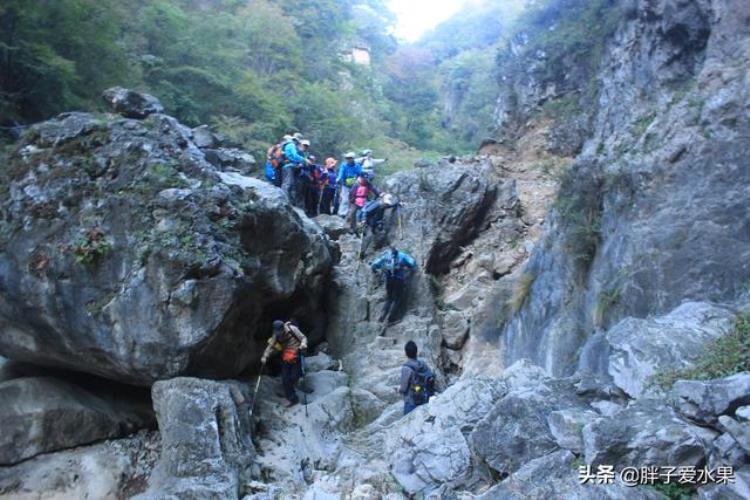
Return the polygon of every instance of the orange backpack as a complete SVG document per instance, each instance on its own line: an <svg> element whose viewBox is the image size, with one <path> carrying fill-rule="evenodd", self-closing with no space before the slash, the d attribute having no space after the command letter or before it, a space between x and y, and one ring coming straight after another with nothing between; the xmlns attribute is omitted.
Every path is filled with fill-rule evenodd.
<svg viewBox="0 0 750 500"><path fill-rule="evenodd" d="M270 151L268 156L273 168L277 169L282 167L286 163L287 163L285 155L283 151L284 143L280 143L273 146Z"/></svg>

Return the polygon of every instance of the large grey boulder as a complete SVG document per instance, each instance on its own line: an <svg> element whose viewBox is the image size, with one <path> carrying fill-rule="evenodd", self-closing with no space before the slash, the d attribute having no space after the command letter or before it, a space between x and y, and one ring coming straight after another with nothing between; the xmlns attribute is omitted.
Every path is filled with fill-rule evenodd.
<svg viewBox="0 0 750 500"><path fill-rule="evenodd" d="M735 476L734 481L722 484L715 484L702 487L697 490L700 500L745 500L750 497L750 466L746 465L745 466L735 470Z"/></svg>
<svg viewBox="0 0 750 500"><path fill-rule="evenodd" d="M626 318L609 330L606 335L610 348L608 363L608 372L615 384L621 388L631 397L637 398L649 392L649 386L654 376L661 372L684 368L692 365L703 352L708 343L730 332L736 315L730 310L704 303L688 302L676 308L667 315L651 319Z"/></svg>
<svg viewBox="0 0 750 500"><path fill-rule="evenodd" d="M112 110L128 118L142 119L151 114L164 112L164 108L157 98L149 94L141 93L128 89L120 87L114 87L106 90L103 94L103 98Z"/></svg>
<svg viewBox="0 0 750 500"><path fill-rule="evenodd" d="M468 437L481 418L490 411L494 402L507 389L502 381L477 378L461 380L436 397L431 399L429 404L419 407L388 430L385 437L385 451L392 473L401 486L409 493L429 493L445 483L455 483L467 478L471 471L472 459Z"/></svg>
<svg viewBox="0 0 750 500"><path fill-rule="evenodd" d="M672 395L675 406L682 415L703 424L715 425L720 415L732 415L735 410L742 406L750 404L750 372L743 372L725 378L706 381L690 380L679 380L674 384Z"/></svg>
<svg viewBox="0 0 750 500"><path fill-rule="evenodd" d="M270 328L272 308L305 318L303 325L312 342L323 338L321 291L332 260L324 233L312 222L289 205L281 190L263 182L233 173L218 172L190 140L191 131L166 115L152 115L141 121L118 118L106 119L81 113L65 115L33 127L10 160L0 183L0 211L3 215L0 250L0 354L12 359L75 369L139 385L184 374L221 377L235 375L260 356Z"/></svg>
<svg viewBox="0 0 750 500"><path fill-rule="evenodd" d="M532 460L524 464L507 479L477 497L476 500L546 500L552 498L563 500L631 500L662 499L660 494L645 488L629 488L615 481L613 484L581 484L578 479L578 471L575 464L575 455L568 450L560 450Z"/></svg>
<svg viewBox="0 0 750 500"><path fill-rule="evenodd" d="M50 377L23 377L0 383L0 424L3 430L0 434L0 465L14 464L39 454L91 443L105 439L124 436L140 429L152 426L154 422L153 414L147 400L140 401L126 395L122 387L118 396L97 393L63 380Z"/></svg>
<svg viewBox="0 0 750 500"><path fill-rule="evenodd" d="M145 499L178 498L183 499L216 499L239 498L241 484L254 455L249 417L249 402L240 385L189 378L179 378L155 383L152 392L162 443L162 454L150 479L148 490L138 498Z"/></svg>
<svg viewBox="0 0 750 500"><path fill-rule="evenodd" d="M0 467L0 498L9 500L53 498L60 499L107 499L130 498L142 492L159 456L159 434L155 431L143 431L128 437L36 456L13 466Z"/></svg>
<svg viewBox="0 0 750 500"><path fill-rule="evenodd" d="M665 463L699 467L708 457L712 441L717 437L718 433L689 423L681 419L671 407L667 406L660 400L641 399L612 417L595 420L582 428L586 463L592 465L600 465L631 466L636 463L640 466L660 466Z"/></svg>
<svg viewBox="0 0 750 500"><path fill-rule="evenodd" d="M486 159L479 163L472 162L451 164L443 162L434 167L440 172L414 170L400 172L387 178L382 188L397 195L399 200L407 204L409 210L403 210L401 215L404 235L399 244L408 248L424 263L425 270L431 274L444 274L449 270L451 262L460 252L460 247L475 238L483 228L489 224L488 217L497 199L499 190L507 183L512 185L512 181L497 179L491 163Z"/></svg>
<svg viewBox="0 0 750 500"><path fill-rule="evenodd" d="M584 399L577 397L572 381L546 379L535 385L527 385L511 391L496 403L493 408L476 427L471 436L472 446L478 456L494 469L503 474L513 473L524 463L558 450L558 440L562 435L558 432L557 437L551 433L549 419L554 412L561 410L569 410L580 413L589 409Z"/></svg>
<svg viewBox="0 0 750 500"><path fill-rule="evenodd" d="M232 149L220 148L218 149L205 149L204 153L207 161L216 167L221 170L237 172L244 175L248 175L256 170L257 163L253 155L244 151L237 149Z"/></svg>

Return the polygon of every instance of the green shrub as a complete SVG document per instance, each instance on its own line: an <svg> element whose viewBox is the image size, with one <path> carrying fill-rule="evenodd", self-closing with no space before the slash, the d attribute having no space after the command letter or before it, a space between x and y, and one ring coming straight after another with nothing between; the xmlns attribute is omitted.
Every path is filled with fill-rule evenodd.
<svg viewBox="0 0 750 500"><path fill-rule="evenodd" d="M72 253L74 254L77 262L81 263L90 264L96 261L102 256L108 253L112 248L111 244L107 239L101 228L95 227L87 231L84 235L79 238L71 248Z"/></svg>
<svg viewBox="0 0 750 500"><path fill-rule="evenodd" d="M593 314L593 321L595 326L599 327L603 326L605 318L611 307L618 303L621 297L621 290L618 288L613 288L602 292L599 296Z"/></svg>
<svg viewBox="0 0 750 500"><path fill-rule="evenodd" d="M670 500L689 500L695 497L695 486L688 484L671 483L667 484L659 483L649 487L657 491Z"/></svg>
<svg viewBox="0 0 750 500"><path fill-rule="evenodd" d="M736 319L731 332L711 342L692 367L674 370L667 370L657 374L652 378L652 382L667 390L678 380L682 379L691 380L706 380L726 377L744 371L750 371L750 315L746 314L740 316Z"/></svg>

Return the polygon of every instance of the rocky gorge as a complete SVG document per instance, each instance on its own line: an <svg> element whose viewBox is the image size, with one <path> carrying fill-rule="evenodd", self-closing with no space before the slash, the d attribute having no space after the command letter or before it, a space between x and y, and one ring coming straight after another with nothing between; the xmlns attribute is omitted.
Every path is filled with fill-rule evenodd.
<svg viewBox="0 0 750 500"><path fill-rule="evenodd" d="M750 8L741 0L628 0L593 71L544 71L547 58L517 41L514 54L527 70L505 80L497 106L498 133L476 156L441 160L378 181L405 204L389 225L389 239L415 256L420 268L411 279L403 318L384 332L376 319L385 295L383 285L357 257L360 242L336 216L311 219L290 205L282 191L258 179L255 160L204 127L191 129L165 114L157 98L117 87L104 93L111 113L67 113L32 127L6 155L0 179L0 350L0 423L0 497L5 498L487 498L674 498L679 494L707 499L750 498L750 370L744 365L723 376L679 377L702 362L717 340L739 338L734 350L746 352L750 306ZM274 318L295 316L313 344L305 379L306 405L283 409L276 373L258 373L258 361ZM581 471L603 467L733 469L733 481L677 482L678 491L626 483L616 475L609 484L581 483ZM396 388L406 339L417 341L423 358L438 369L440 394L404 418ZM549 116L550 103L568 102L592 84L576 113ZM368 261L382 249L374 244L367 252Z"/></svg>

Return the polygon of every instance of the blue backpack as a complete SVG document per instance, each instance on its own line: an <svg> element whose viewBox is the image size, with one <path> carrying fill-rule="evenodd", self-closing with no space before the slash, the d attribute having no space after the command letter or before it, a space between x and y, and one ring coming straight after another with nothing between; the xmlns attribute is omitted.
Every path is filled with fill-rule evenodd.
<svg viewBox="0 0 750 500"><path fill-rule="evenodd" d="M417 406L425 404L429 401L429 398L435 394L435 377L433 373L427 365L423 364L419 371L413 370L411 381L410 390L413 401Z"/></svg>

